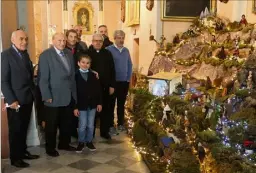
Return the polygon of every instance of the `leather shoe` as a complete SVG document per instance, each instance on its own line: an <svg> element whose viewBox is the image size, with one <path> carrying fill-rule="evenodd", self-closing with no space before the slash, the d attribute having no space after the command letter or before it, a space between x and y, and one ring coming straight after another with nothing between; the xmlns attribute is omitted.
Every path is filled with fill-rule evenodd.
<svg viewBox="0 0 256 173"><path fill-rule="evenodd" d="M58 149L61 150L72 151L76 151L76 148L72 146L69 145L68 147L60 147L59 145Z"/></svg>
<svg viewBox="0 0 256 173"><path fill-rule="evenodd" d="M58 151L54 150L52 151L46 151L46 154L52 157L58 157L59 155Z"/></svg>
<svg viewBox="0 0 256 173"><path fill-rule="evenodd" d="M29 164L20 159L20 160L11 161L11 165L12 165L19 168L25 168L31 166Z"/></svg>
<svg viewBox="0 0 256 173"><path fill-rule="evenodd" d="M30 154L27 150L24 156L24 159L33 160L34 159L38 159L39 157L39 155L34 155Z"/></svg>

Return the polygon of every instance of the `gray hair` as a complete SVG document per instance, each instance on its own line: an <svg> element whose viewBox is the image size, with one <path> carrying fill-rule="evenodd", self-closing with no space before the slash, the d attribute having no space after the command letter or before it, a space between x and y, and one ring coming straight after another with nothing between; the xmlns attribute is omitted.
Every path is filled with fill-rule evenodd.
<svg viewBox="0 0 256 173"><path fill-rule="evenodd" d="M125 32L122 30L115 30L113 36L115 39L117 35L124 36L125 38Z"/></svg>
<svg viewBox="0 0 256 173"><path fill-rule="evenodd" d="M104 41L104 36L103 38L102 34L96 33L97 34L93 34L92 39L92 41L95 37L99 37L103 40L101 41Z"/></svg>

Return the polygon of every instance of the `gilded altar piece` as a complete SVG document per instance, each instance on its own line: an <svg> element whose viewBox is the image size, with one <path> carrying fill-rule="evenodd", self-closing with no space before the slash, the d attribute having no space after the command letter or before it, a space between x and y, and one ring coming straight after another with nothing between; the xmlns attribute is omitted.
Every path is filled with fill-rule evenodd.
<svg viewBox="0 0 256 173"><path fill-rule="evenodd" d="M200 16L201 12L206 10L206 9L211 13L216 13L217 1L218 0L199 0L195 1L198 3L188 3L191 1L183 0L176 1L170 0L163 0L161 3L161 8L162 20L182 21L194 21L192 20L199 16Z"/></svg>
<svg viewBox="0 0 256 173"><path fill-rule="evenodd" d="M256 0L253 0L252 4L253 3L252 7L253 7L252 11L256 14Z"/></svg>
<svg viewBox="0 0 256 173"><path fill-rule="evenodd" d="M121 20L124 24L125 21L126 15L126 0L121 0Z"/></svg>
<svg viewBox="0 0 256 173"><path fill-rule="evenodd" d="M126 0L127 12L127 26L139 25L140 23L140 0L128 0L127 2Z"/></svg>
<svg viewBox="0 0 256 173"><path fill-rule="evenodd" d="M83 30L83 34L88 35L94 34L93 33L93 13L94 11L91 3L87 1L82 1L75 3L73 9L73 16L75 24L76 25L81 25Z"/></svg>

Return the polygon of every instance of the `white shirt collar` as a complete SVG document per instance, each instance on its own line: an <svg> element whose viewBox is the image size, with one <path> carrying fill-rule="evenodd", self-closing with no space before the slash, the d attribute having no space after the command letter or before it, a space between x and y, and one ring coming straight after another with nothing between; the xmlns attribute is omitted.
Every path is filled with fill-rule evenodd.
<svg viewBox="0 0 256 173"><path fill-rule="evenodd" d="M16 45L12 45L12 46L15 50L18 54L19 53L18 49L14 46Z"/></svg>
<svg viewBox="0 0 256 173"><path fill-rule="evenodd" d="M61 54L61 50L57 49L54 45L54 48L58 55L60 55Z"/></svg>
<svg viewBox="0 0 256 173"><path fill-rule="evenodd" d="M114 42L114 45L120 52L121 53L124 47L120 47L122 48L117 47L117 46Z"/></svg>

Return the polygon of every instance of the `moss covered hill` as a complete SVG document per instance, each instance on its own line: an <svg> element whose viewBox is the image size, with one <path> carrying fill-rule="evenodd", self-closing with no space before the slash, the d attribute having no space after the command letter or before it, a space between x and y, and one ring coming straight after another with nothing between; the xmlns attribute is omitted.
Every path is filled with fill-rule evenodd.
<svg viewBox="0 0 256 173"><path fill-rule="evenodd" d="M150 66L148 74L150 75L158 73L160 71L164 71L169 72L174 68L181 72L183 72L196 79L205 79L208 75L212 81L218 78L223 78L232 76L240 69L244 67L243 65L249 63L245 63L250 56L256 56L255 47L256 49L256 25L250 24L244 25L237 22L232 22L216 17L208 16L208 17L195 19L190 28L185 32L176 35L172 41L165 41L164 37L159 44L159 49L156 51L155 56Z"/></svg>

